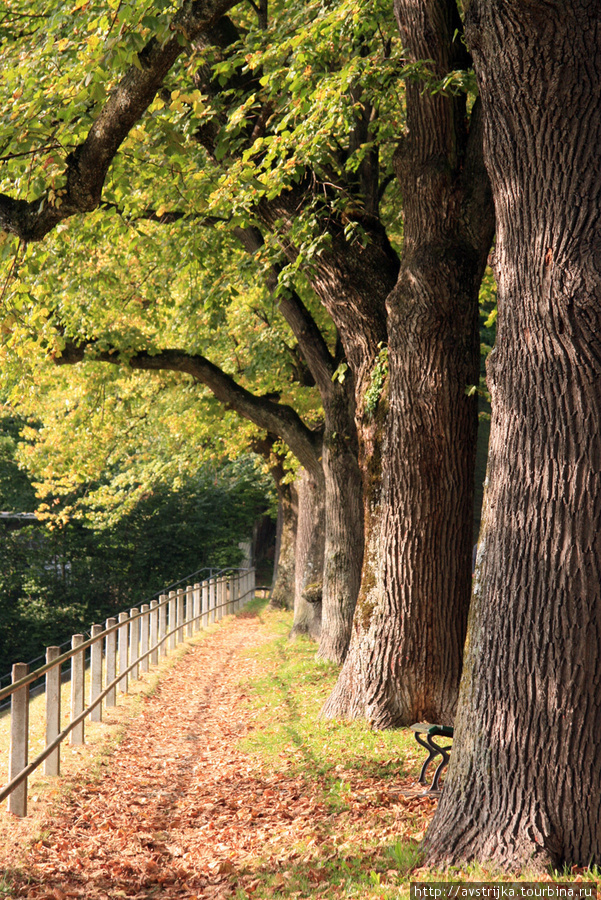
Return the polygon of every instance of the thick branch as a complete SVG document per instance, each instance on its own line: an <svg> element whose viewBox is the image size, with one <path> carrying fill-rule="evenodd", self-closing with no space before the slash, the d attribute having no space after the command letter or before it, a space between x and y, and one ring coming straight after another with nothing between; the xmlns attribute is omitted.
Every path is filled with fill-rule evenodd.
<svg viewBox="0 0 601 900"><path fill-rule="evenodd" d="M380 221L371 217L356 216L366 236L365 243L357 241L351 246L346 236L343 223L331 215L328 221L329 244L311 263L310 282L339 330L347 359L358 382L362 382L371 370L380 343L387 341L385 300L395 286L399 268L399 260ZM266 229L280 235L282 249L290 261L296 261L297 249L283 236L291 232L299 215L313 196L310 180L306 179L272 200L261 200L254 212Z"/></svg>
<svg viewBox="0 0 601 900"><path fill-rule="evenodd" d="M233 378L203 356L175 349L167 349L153 355L143 351L126 358L115 351L95 351L93 359L117 365L127 363L131 368L149 371L174 371L188 374L208 388L219 401L269 433L275 434L286 443L302 465L320 481L324 478L320 461L321 431L311 431L302 421L294 409L287 405L278 403L266 397L253 394L237 383ZM83 360L88 347L93 347L94 342L68 343L61 356L54 359L57 364L75 364Z"/></svg>
<svg viewBox="0 0 601 900"><path fill-rule="evenodd" d="M166 75L184 49L186 42L192 41L209 28L226 12L236 4L239 0L185 0L171 26L174 36L162 46L153 37L138 55L140 67L132 66L109 96L102 110L94 122L85 140L67 157L65 194L61 198L60 206L49 204L45 195L32 201L17 200L0 193L0 228L26 241L40 240L61 221L75 214L92 211L98 206L107 172L119 148L131 129L151 104Z"/></svg>
<svg viewBox="0 0 601 900"><path fill-rule="evenodd" d="M322 395L331 390L332 378L336 368L336 362L330 353L321 331L300 297L293 289L287 289L278 298L279 309L292 331L299 345L305 360ZM259 229L252 227L243 228L236 227L234 233L248 253L253 254L259 251L264 244L264 240ZM274 264L267 275L267 285L272 293L276 291L280 269Z"/></svg>

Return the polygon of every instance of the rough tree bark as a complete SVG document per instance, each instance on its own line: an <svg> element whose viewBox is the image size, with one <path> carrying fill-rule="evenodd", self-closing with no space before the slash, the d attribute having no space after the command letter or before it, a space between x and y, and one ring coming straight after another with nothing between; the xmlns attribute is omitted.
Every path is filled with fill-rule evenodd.
<svg viewBox="0 0 601 900"><path fill-rule="evenodd" d="M296 577L295 559L298 518L298 495L294 485L285 483L278 479L276 485L278 496L278 511L273 585L270 601L270 605L275 608L294 609Z"/></svg>
<svg viewBox="0 0 601 900"><path fill-rule="evenodd" d="M330 379L331 389L321 394L325 413L322 459L325 483L325 545L321 636L317 655L319 659L340 663L344 662L350 642L353 618L360 586L364 545L362 482L358 459L358 437L354 419L354 395L351 380L341 384Z"/></svg>
<svg viewBox="0 0 601 900"><path fill-rule="evenodd" d="M493 403L488 482L452 761L442 798L425 844L434 864L477 858L510 867L601 863L601 759L598 748L601 725L601 226L601 2L578 0L570 4L553 0L474 0L469 12L468 36L474 55L486 121L485 155L493 187L497 218L496 268L499 287L498 339L487 370Z"/></svg>
<svg viewBox="0 0 601 900"><path fill-rule="evenodd" d="M398 281L387 301L389 344L389 381L376 417L384 421L382 438L375 423L372 439L375 454L382 456L382 485L380 493L376 462L371 461L370 535L350 651L338 682L322 713L327 717L366 717L374 727L383 728L427 719L450 724L455 714L470 593L474 470L477 429L476 399L466 396L466 387L479 381L478 291L493 233L494 220L490 189L481 154L481 123L477 104L467 124L465 97L426 93L422 85L407 84L407 128L395 159L405 215L403 256ZM395 10L404 46L412 60L432 59L437 77L470 64L460 39L461 23L454 0L431 0L421 3L397 0Z"/></svg>
<svg viewBox="0 0 601 900"><path fill-rule="evenodd" d="M305 470L301 470L296 480L296 485L298 496L298 517L295 559L296 559L294 611L293 627L290 635L291 639L305 634L316 641L320 639L323 583L325 535L325 508L323 482L319 482Z"/></svg>

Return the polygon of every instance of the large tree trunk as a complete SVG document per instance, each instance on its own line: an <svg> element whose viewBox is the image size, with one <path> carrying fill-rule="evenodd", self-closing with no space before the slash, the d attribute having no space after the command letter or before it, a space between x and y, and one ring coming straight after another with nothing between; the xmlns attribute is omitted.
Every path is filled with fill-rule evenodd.
<svg viewBox="0 0 601 900"><path fill-rule="evenodd" d="M467 129L465 98L426 94L422 86L407 85L407 132L397 155L397 172L402 188L405 217L403 257L398 282L387 301L389 342L388 415L383 401L371 439L376 449L383 445L381 493L375 463L364 455L371 532L350 651L335 690L324 708L324 716L366 717L378 729L425 719L451 724L456 707L471 583L473 491L477 425L476 399L466 396L466 386L477 383L479 370L478 291L494 227L489 185L481 159L481 129L477 105ZM436 0L421 4L398 0L396 10L404 45L416 59L434 59L439 76L469 63L454 33L462 27L454 3Z"/></svg>
<svg viewBox="0 0 601 900"><path fill-rule="evenodd" d="M290 638L305 634L316 641L320 639L322 606L325 537L325 498L323 481L319 482L305 470L301 470L296 482L298 494L298 522L296 548L296 569L293 629Z"/></svg>
<svg viewBox="0 0 601 900"><path fill-rule="evenodd" d="M318 654L318 658L342 664L346 656L351 636L352 623L361 580L364 535L363 528L362 482L358 461L357 433L354 422L354 393L351 378L343 384L331 384L332 390L324 397L325 423L322 460L325 480L325 550L321 633Z"/></svg>
<svg viewBox="0 0 601 900"><path fill-rule="evenodd" d="M488 368L493 407L488 479L455 741L445 790L425 844L435 864L477 858L510 867L601 863L601 757L598 749L601 730L601 233L601 52L599 42L601 3L530 0L473 0L468 35L474 51L486 120L485 152L494 191L498 228L496 257L499 287L499 327L497 345Z"/></svg>
<svg viewBox="0 0 601 900"><path fill-rule="evenodd" d="M276 608L293 609L294 605L296 574L296 544L298 520L298 498L295 486L276 479L276 484L278 496L278 510L273 585L271 596L270 605Z"/></svg>

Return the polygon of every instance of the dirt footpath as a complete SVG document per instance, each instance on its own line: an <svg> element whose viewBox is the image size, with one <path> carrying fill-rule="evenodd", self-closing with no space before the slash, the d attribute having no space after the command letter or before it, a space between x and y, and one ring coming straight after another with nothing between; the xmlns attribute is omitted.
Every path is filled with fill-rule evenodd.
<svg viewBox="0 0 601 900"><path fill-rule="evenodd" d="M300 799L295 785L263 771L260 762L236 749L237 742L253 726L242 685L261 671L260 665L241 651L274 638L270 629L256 616L231 620L195 646L162 679L154 695L143 699L143 712L128 724L124 741L115 749L98 780L89 784L82 776L69 796L63 798L44 829L44 836L18 860L19 871L5 872L7 896L61 900L76 897L104 900L119 898L203 898L233 896L238 888L253 891L253 875L247 864L255 857L268 834L288 823L290 806ZM302 798L307 816L311 814L311 799Z"/></svg>

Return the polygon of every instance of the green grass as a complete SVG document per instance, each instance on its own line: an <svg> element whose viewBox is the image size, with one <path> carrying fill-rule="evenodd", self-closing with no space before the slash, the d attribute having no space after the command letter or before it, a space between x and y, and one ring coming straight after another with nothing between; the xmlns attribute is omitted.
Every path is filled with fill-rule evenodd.
<svg viewBox="0 0 601 900"><path fill-rule="evenodd" d="M414 776L419 770L420 750L408 729L380 732L373 731L363 722L334 722L320 719L320 712L337 679L338 667L315 660L315 643L302 639L289 642L290 614L277 613L274 617L273 628L277 635L275 642L250 653L274 664L271 673L247 686L251 692L251 701L260 726L242 745L243 749L260 753L275 767L292 762L297 772L332 776L334 781L342 779L335 774L341 767L348 776L354 771L381 776L387 774L392 778Z"/></svg>
<svg viewBox="0 0 601 900"><path fill-rule="evenodd" d="M338 668L315 660L315 645L307 640L288 641L291 619L288 613L261 612L274 633L274 641L248 653L265 664L266 674L243 686L254 717L254 728L241 743L241 749L260 758L268 769L288 779L301 779L307 791L318 799L324 811L314 829L315 842L299 839L280 846L274 838L254 867L256 882L249 893L239 889L237 898L329 898L352 897L367 900L409 896L411 881L540 881L542 876L524 872L519 876L474 864L441 872L422 868L420 841L434 811L431 801L404 802L399 789L417 778L423 755L409 728L376 733L363 722L333 722L320 719L320 711L335 682ZM549 872L545 880L574 880L572 872ZM579 880L598 882L599 870L591 869L577 875ZM281 859L278 871L274 871L273 858Z"/></svg>

